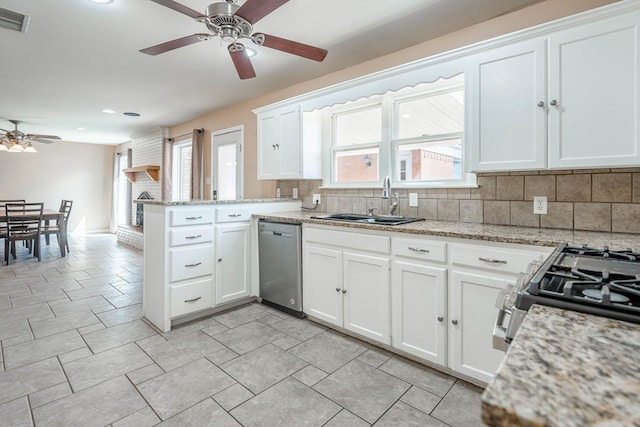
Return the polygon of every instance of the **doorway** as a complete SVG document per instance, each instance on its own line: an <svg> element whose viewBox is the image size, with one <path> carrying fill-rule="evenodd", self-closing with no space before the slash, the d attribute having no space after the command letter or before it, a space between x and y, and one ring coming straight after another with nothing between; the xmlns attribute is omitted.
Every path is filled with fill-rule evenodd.
<svg viewBox="0 0 640 427"><path fill-rule="evenodd" d="M213 181L211 186L212 190L212 199L223 200L238 200L243 198L243 148L244 126L233 127L212 133L212 173Z"/></svg>

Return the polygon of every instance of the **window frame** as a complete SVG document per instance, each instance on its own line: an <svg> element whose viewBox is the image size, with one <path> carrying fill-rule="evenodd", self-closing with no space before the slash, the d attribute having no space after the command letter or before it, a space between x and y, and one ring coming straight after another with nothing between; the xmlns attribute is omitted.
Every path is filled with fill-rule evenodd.
<svg viewBox="0 0 640 427"><path fill-rule="evenodd" d="M172 178L171 182L172 190L172 200L187 201L191 199L191 171L189 171L188 178L189 193L185 195L181 193L184 183L182 180L183 174L182 167L183 151L187 148L192 148L192 138L186 139L174 142L172 149L173 153L172 160Z"/></svg>
<svg viewBox="0 0 640 427"><path fill-rule="evenodd" d="M390 176L393 187L402 188L477 188L476 174L465 172L469 150L465 136L469 131L469 84L467 75L460 73L456 75L427 83L401 89L395 92L388 92L382 95L376 95L357 101L351 101L341 105L323 108L322 130L324 151L327 155L322 158L328 163L323 169L323 188L378 188L386 175ZM464 130L460 132L441 134L436 137L399 138L399 105L403 102L434 96L440 94L454 92L460 89L464 90ZM438 141L458 138L462 141L461 159L461 178L423 181L399 181L399 146L431 140ZM357 144L346 146L334 147L335 135L334 116L363 110L379 104L382 109L382 139L381 143ZM378 181L336 182L337 175L335 153L379 146Z"/></svg>

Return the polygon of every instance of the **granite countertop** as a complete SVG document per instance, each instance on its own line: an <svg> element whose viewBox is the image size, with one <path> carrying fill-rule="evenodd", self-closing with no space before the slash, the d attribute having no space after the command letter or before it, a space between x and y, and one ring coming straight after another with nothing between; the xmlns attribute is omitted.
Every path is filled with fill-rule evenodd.
<svg viewBox="0 0 640 427"><path fill-rule="evenodd" d="M138 200L133 200L134 203L165 206L179 206L202 205L213 205L236 204L259 203L288 202L295 201L299 201L299 199L287 198L261 198L257 199L250 199L228 200L196 200L182 201L146 199Z"/></svg>
<svg viewBox="0 0 640 427"><path fill-rule="evenodd" d="M603 427L626 426L640 426L640 325L556 308L533 305L516 335L497 374L482 395L482 419L487 425L495 427L517 426L538 427L543 426L570 427L599 426Z"/></svg>
<svg viewBox="0 0 640 427"><path fill-rule="evenodd" d="M640 234L635 234L579 231L511 226L477 224L445 221L427 220L393 226L378 225L362 223L351 223L312 218L312 216L327 214L320 212L306 212L296 211L255 215L260 218L274 221L317 224L343 227L435 236L471 239L487 241L533 245L554 247L562 243L580 246L587 244L594 247L601 247L608 246L612 249L626 249L631 248L635 251L640 252Z"/></svg>

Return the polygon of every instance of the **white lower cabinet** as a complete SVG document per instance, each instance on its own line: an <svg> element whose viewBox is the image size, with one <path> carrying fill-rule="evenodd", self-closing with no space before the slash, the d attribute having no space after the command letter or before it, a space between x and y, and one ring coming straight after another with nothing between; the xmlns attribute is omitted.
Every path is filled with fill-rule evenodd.
<svg viewBox="0 0 640 427"><path fill-rule="evenodd" d="M250 223L215 225L216 268L215 299L216 304L226 303L250 295L249 273L250 269L249 257L250 235Z"/></svg>
<svg viewBox="0 0 640 427"><path fill-rule="evenodd" d="M386 344L390 344L389 292L390 278L390 259L388 254L368 253L364 248L372 249L367 243L373 240L374 246L378 244L388 252L388 237L366 235L360 241L358 233L344 232L311 228L305 228L303 235L305 239L303 246L303 304L305 313L310 316ZM331 247L337 242L347 245L347 248Z"/></svg>
<svg viewBox="0 0 640 427"><path fill-rule="evenodd" d="M394 347L429 361L442 365L446 365L446 338L447 334L446 311L447 268L427 265L418 261L402 260L395 259L392 266L391 306L392 318L392 342Z"/></svg>
<svg viewBox="0 0 640 427"><path fill-rule="evenodd" d="M304 226L303 233L303 254L304 310L309 316L393 347L402 352L450 369L468 378L487 383L492 379L505 354L492 348L493 328L498 312L495 306L496 295L509 283L514 283L519 272L524 271L530 262L547 256L553 249L513 244L480 242L465 239L409 235L402 233L372 233L368 230L356 231L341 231L336 227Z"/></svg>
<svg viewBox="0 0 640 427"><path fill-rule="evenodd" d="M493 349L492 344L493 329L498 312L494 304L499 291L505 288L507 284L516 281L498 278L486 275L453 270L451 276L448 298L449 318L448 331L449 351L448 362L450 369L485 382L491 381L505 355L503 351Z"/></svg>

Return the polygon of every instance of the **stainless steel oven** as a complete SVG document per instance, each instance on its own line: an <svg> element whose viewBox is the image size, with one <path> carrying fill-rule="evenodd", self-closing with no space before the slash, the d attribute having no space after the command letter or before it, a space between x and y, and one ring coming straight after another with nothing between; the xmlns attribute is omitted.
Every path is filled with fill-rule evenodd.
<svg viewBox="0 0 640 427"><path fill-rule="evenodd" d="M530 264L526 272L521 275L516 284L507 288L500 293L496 301L499 312L494 330L493 345L496 349L506 350L513 339L529 308L534 304L539 304L587 313L640 324L640 254L630 250L611 250L606 247L601 249L584 246L580 247L563 244L558 246L542 264L534 263Z"/></svg>

